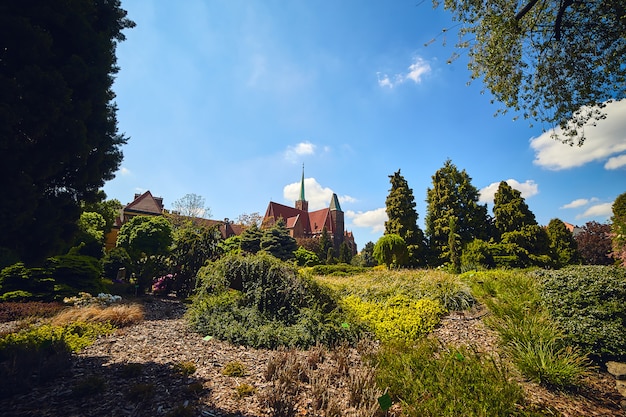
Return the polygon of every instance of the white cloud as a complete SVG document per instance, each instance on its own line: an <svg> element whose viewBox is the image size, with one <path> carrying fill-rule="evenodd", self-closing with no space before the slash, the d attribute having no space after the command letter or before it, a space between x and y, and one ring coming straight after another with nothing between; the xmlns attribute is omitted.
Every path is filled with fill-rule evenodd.
<svg viewBox="0 0 626 417"><path fill-rule="evenodd" d="M123 176L131 175L131 171L127 168L125 167L121 167L119 171L119 174Z"/></svg>
<svg viewBox="0 0 626 417"><path fill-rule="evenodd" d="M626 154L623 154L616 157L612 157L608 159L604 166L604 168L608 170L612 170L622 168L626 168Z"/></svg>
<svg viewBox="0 0 626 417"><path fill-rule="evenodd" d="M519 191L524 199L531 197L538 194L538 185L532 180L527 180L522 183L514 179L509 179L505 181L510 187ZM479 202L484 203L493 203L495 194L497 192L500 182L494 182L480 190L479 193L480 193Z"/></svg>
<svg viewBox="0 0 626 417"><path fill-rule="evenodd" d="M598 121L595 126L585 126L585 133L586 139L582 147L565 145L551 137L551 132L546 132L536 138L531 138L530 145L535 152L534 164L552 170L562 170L582 166L588 163L607 161L604 169L615 169L626 165L626 114L626 99L616 102L608 103L604 110L607 115L606 119ZM560 129L556 128L556 133L560 134Z"/></svg>
<svg viewBox="0 0 626 417"><path fill-rule="evenodd" d="M351 219L353 224L358 227L371 228L372 232L384 232L384 223L388 218L385 207L363 212L356 212L350 210L346 212L346 216Z"/></svg>
<svg viewBox="0 0 626 417"><path fill-rule="evenodd" d="M421 57L415 57L411 65L408 66L408 71L396 74L392 77L386 74L377 73L377 77L379 86L382 87L392 88L409 80L418 84L422 82L424 76L431 72L430 64Z"/></svg>
<svg viewBox="0 0 626 417"><path fill-rule="evenodd" d="M612 207L613 203L611 202L609 203L604 203L595 205L588 208L585 212L581 214L576 216L576 220L577 219L596 217L604 217L609 218L612 214Z"/></svg>
<svg viewBox="0 0 626 417"><path fill-rule="evenodd" d="M309 211L312 211L328 207L330 203L333 194L333 190L327 187L323 187L317 182L315 178L305 178L305 198L309 204ZM297 182L286 185L283 190L283 194L285 201L294 202L298 200L300 196L300 191L301 183ZM340 205L342 201L347 203L357 201L353 197L346 195L339 197Z"/></svg>
<svg viewBox="0 0 626 417"><path fill-rule="evenodd" d="M285 159L291 162L297 162L298 157L305 155L313 155L317 146L310 142L306 141L298 143L294 146L289 146L285 152Z"/></svg>
<svg viewBox="0 0 626 417"><path fill-rule="evenodd" d="M562 209L573 209L582 207L599 200L598 199L594 197L590 199L585 199L583 198L574 200L571 202L560 207Z"/></svg>

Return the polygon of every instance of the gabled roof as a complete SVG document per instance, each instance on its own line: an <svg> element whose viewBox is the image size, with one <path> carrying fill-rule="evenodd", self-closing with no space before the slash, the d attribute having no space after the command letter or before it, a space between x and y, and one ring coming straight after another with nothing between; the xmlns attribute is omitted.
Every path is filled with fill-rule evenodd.
<svg viewBox="0 0 626 417"><path fill-rule="evenodd" d="M142 194L135 194L135 199L124 208L124 212L131 212L140 214L153 215L159 215L163 213L163 199L159 197L154 197L149 190Z"/></svg>

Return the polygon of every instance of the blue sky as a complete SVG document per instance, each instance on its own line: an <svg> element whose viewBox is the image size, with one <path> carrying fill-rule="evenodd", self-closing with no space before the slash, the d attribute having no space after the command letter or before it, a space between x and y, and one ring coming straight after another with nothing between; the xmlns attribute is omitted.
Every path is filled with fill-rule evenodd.
<svg viewBox="0 0 626 417"><path fill-rule="evenodd" d="M291 206L298 197L303 163L310 211L328 206L333 191L339 196L348 230L352 230L359 248L369 241L375 242L383 233L385 199L390 189L389 176L399 169L414 193L421 228L426 214L426 189L432 186L432 176L449 159L461 170L466 170L491 212L494 191L503 179L520 191L541 225L555 218L581 226L589 221L608 222L612 201L626 190L626 100L608 105L608 119L585 130L587 140L581 149L552 140L539 124L531 128L526 120L513 120L515 113L494 117L497 108L479 80L468 86L467 56L463 53L449 65L456 39L454 23L446 10L432 8L430 1L343 0L339 1L303 0L187 0L178 3L155 0L123 0L122 5L137 26L125 32L128 39L117 47L119 71L114 86L120 131L131 138L123 148L124 160L115 178L104 185L106 195L128 204L136 193L148 190L163 198L166 207L190 192L204 197L214 219L235 218L244 213L264 213L270 200Z"/></svg>

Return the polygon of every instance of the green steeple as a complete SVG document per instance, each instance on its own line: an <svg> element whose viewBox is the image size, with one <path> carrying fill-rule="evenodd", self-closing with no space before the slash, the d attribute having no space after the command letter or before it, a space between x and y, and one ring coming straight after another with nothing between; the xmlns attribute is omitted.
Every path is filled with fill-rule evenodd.
<svg viewBox="0 0 626 417"><path fill-rule="evenodd" d="M302 171L301 188L299 201L305 201L305 197L304 182L304 163L302 167Z"/></svg>
<svg viewBox="0 0 626 417"><path fill-rule="evenodd" d="M335 210L338 211L342 211L341 209L337 195L334 193L333 193L330 204L330 209L331 211Z"/></svg>

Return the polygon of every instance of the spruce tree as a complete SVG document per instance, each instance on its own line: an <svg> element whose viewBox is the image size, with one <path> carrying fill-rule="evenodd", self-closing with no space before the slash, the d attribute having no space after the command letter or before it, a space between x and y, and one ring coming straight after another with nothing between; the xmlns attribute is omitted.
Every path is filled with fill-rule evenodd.
<svg viewBox="0 0 626 417"><path fill-rule="evenodd" d="M412 266L425 265L425 251L424 234L417 224L418 215L415 209L416 204L414 200L413 192L408 183L399 171L389 176L391 184L391 188L385 202L388 219L385 223L385 234L396 234L403 238L407 246L409 257L408 263Z"/></svg>
<svg viewBox="0 0 626 417"><path fill-rule="evenodd" d="M326 226L324 226L319 240L319 249L318 256L322 259L327 259L329 250L333 250L333 255L334 253L333 244L331 240Z"/></svg>
<svg viewBox="0 0 626 417"><path fill-rule="evenodd" d="M535 217L521 196L521 192L513 188L506 182L502 180L499 185L498 189L494 197L494 204L493 211L495 218L495 227L500 235L517 230L521 230L523 226L537 224Z"/></svg>
<svg viewBox="0 0 626 417"><path fill-rule="evenodd" d="M426 234L430 244L430 248L435 258L433 262L438 265L451 260L445 250L448 243L450 218L456 217L457 232L462 246L476 239L489 240L490 221L487 214L487 206L478 204L479 192L471 183L471 177L464 171L459 171L451 161L447 160L444 165L432 177L433 187L427 189L427 213L425 218Z"/></svg>
<svg viewBox="0 0 626 417"><path fill-rule="evenodd" d="M263 236L263 232L259 229L256 223L254 223L244 231L241 235L240 249L245 252L252 253L256 253L260 250L260 246L261 240Z"/></svg>
<svg viewBox="0 0 626 417"><path fill-rule="evenodd" d="M293 259L295 256L294 252L297 250L297 245L295 239L291 237L286 227L283 219L281 217L272 228L265 230L261 239L260 244L261 251L262 250L269 253L279 259L284 260Z"/></svg>

